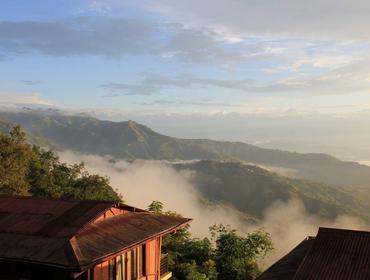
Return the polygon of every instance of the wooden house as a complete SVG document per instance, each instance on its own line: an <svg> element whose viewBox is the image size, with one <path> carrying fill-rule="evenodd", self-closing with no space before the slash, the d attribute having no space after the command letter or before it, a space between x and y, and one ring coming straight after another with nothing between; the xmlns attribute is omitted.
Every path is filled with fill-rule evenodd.
<svg viewBox="0 0 370 280"><path fill-rule="evenodd" d="M168 271L166 256L161 253L161 246L162 238L189 223L191 219L157 214L146 211L120 203L97 201L85 201L50 199L44 199L29 197L10 197L0 196L0 280L68 280L72 279L85 280L165 280L170 278L172 273Z"/></svg>

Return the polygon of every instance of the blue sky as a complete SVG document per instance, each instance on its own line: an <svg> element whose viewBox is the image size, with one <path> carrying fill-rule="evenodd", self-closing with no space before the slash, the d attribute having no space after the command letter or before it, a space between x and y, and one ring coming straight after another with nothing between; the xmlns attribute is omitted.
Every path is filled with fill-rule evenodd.
<svg viewBox="0 0 370 280"><path fill-rule="evenodd" d="M30 0L2 0L0 12L0 106L54 106L65 110L91 112L99 116L114 119L139 119L153 125L148 119L178 118L179 124L189 128L205 117L237 115L242 119L252 115L272 118L304 116L308 118L320 115L330 118L367 118L370 111L370 35L369 2L364 0L347 1L343 0L316 0L308 1L286 0L277 1L271 0L145 0L139 1L117 0L66 0L62 1Z"/></svg>
<svg viewBox="0 0 370 280"><path fill-rule="evenodd" d="M368 93L369 80L364 73L352 73L369 67L367 54L369 50L367 30L358 30L358 26L368 23L367 19L358 19L365 4L362 0L352 4L354 15L345 30L338 32L335 25L348 8L344 4L336 9L332 0L313 2L306 19L303 13L306 4L297 5L288 0L281 1L281 8L277 9L273 1L261 1L260 5L247 1L98 1L14 1L2 1L0 15L0 50L1 92L4 99L19 101L19 97L33 97L28 100L68 108L110 108L115 110L166 113L181 112L187 114L201 112L280 113L293 110L301 112L316 111L326 112L328 104L337 103L342 106L355 94L361 105L354 109L362 110L365 102L369 102ZM323 8L332 5L334 10L325 21L321 18ZM340 95L337 99L321 97L325 95ZM357 69L359 60L366 64ZM214 9L206 9L211 2ZM348 95L347 100L341 95Z"/></svg>

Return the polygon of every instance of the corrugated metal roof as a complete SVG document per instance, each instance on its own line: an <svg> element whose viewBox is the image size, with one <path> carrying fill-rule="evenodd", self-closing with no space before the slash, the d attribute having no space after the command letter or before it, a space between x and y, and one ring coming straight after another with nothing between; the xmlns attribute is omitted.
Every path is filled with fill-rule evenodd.
<svg viewBox="0 0 370 280"><path fill-rule="evenodd" d="M309 237L304 240L291 251L286 255L275 263L259 276L256 280L288 280L293 278L295 273L308 251L311 247L314 241L314 237Z"/></svg>
<svg viewBox="0 0 370 280"><path fill-rule="evenodd" d="M39 236L62 237L68 237L73 235L86 224L114 206L115 202L95 201L61 200L57 199L50 199L27 197L18 197L0 196L0 233L9 233L30 235Z"/></svg>
<svg viewBox="0 0 370 280"><path fill-rule="evenodd" d="M370 279L370 232L348 230L327 228L320 228L317 236L313 245L302 262L295 275L294 280L309 280L313 279L330 280L335 279L342 280L366 280Z"/></svg>
<svg viewBox="0 0 370 280"><path fill-rule="evenodd" d="M78 246L79 252L78 259L81 266L85 266L100 259L103 256L108 256L121 251L127 250L136 245L138 245L159 235L163 235L172 231L180 226L189 223L190 219L174 216L161 215L148 212L142 212L140 213L130 213L113 217L87 226L83 231L76 236L72 244L74 248Z"/></svg>
<svg viewBox="0 0 370 280"><path fill-rule="evenodd" d="M60 238L46 237L5 233L0 233L0 260L23 262L48 265L66 268L71 267L77 268L79 265L73 249L68 238Z"/></svg>
<svg viewBox="0 0 370 280"><path fill-rule="evenodd" d="M0 259L36 263L61 267L75 270L79 270L101 260L107 256L129 248L154 236L159 236L169 232L189 222L189 219L154 214L123 204L118 205L113 202L64 200L52 199L42 199L30 197L10 197L0 196ZM114 206L129 211L138 211L90 223Z"/></svg>

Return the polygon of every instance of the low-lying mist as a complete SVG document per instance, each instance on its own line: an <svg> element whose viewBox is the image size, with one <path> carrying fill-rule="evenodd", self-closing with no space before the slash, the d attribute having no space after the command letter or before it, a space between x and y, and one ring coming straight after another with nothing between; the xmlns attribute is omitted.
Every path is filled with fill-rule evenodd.
<svg viewBox="0 0 370 280"><path fill-rule="evenodd" d="M59 153L61 160L68 163L76 163L83 161L90 172L108 176L112 186L118 190L123 196L124 202L145 209L152 201L157 200L163 202L166 210L175 211L186 217L195 219L191 224L191 231L194 237L204 237L209 236L208 227L214 224L227 224L245 233L262 228L271 234L274 243L275 251L266 258L262 264L264 268L288 252L306 237L310 235L316 235L319 226L334 227L366 230L370 228L366 223L357 218L344 215L338 217L334 220L325 220L307 213L302 202L298 200L292 200L286 203L277 201L265 210L262 220L255 224L249 224L241 217L240 213L231 206L224 205L215 207L205 206L201 201L200 195L196 187L189 182L190 174L186 172L179 172L172 168L170 164L158 161L150 161L138 160L133 162L121 161L114 161L110 158L92 155L84 155L68 151Z"/></svg>

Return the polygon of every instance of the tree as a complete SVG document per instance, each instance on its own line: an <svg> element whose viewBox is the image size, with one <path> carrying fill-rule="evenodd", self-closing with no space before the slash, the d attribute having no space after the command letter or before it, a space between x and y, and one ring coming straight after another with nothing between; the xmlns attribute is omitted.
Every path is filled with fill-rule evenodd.
<svg viewBox="0 0 370 280"><path fill-rule="evenodd" d="M215 264L210 258L213 253L212 243L207 238L201 239L192 238L189 229L189 225L171 234L164 237L162 245L163 252L168 253L169 267L173 274L173 280L190 280L194 279L215 280L217 275ZM173 216L181 216L180 214L170 211L164 211L163 203L159 201L154 201L148 206L148 210L157 213Z"/></svg>
<svg viewBox="0 0 370 280"><path fill-rule="evenodd" d="M181 263L179 264L173 269L174 279L183 280L209 280L209 278L205 274L198 271L198 267L194 261L193 261L189 263Z"/></svg>
<svg viewBox="0 0 370 280"><path fill-rule="evenodd" d="M84 171L66 190L63 194L63 197L70 197L82 200L100 200L117 201L117 202L122 200L121 196L117 194L109 184L109 180L108 177L103 177L99 175L94 174L92 175L85 171Z"/></svg>
<svg viewBox="0 0 370 280"><path fill-rule="evenodd" d="M163 251L169 254L169 264L172 271L174 280L188 280L193 279L218 280L226 280L233 279L238 280L255 279L259 271L257 263L258 259L265 256L273 248L271 239L268 233L260 230L242 236L238 235L236 230L232 229L228 226L219 225L215 225L209 228L214 243L207 238L200 239L192 237L188 228L182 229L171 235L165 237L163 241ZM162 213L168 215L180 215L174 212L163 211L163 204L158 201L153 201L148 208L158 213Z"/></svg>
<svg viewBox="0 0 370 280"><path fill-rule="evenodd" d="M33 148L33 156L30 162L29 171L27 175L28 180L31 186L30 193L35 196L43 197L72 198L83 200L101 200L118 201L122 199L112 188L109 184L109 178L98 175L91 174L87 171L83 162L77 164L69 165L60 162L58 157L53 151L47 151L35 146Z"/></svg>
<svg viewBox="0 0 370 280"><path fill-rule="evenodd" d="M47 151L37 146L33 146L26 141L26 136L19 126L15 126L8 135L4 134L0 134L0 193L15 195L30 195L40 197L69 198L99 200L120 201L121 197L117 194L109 184L109 178L89 173L82 162L79 164L70 165L60 162L58 156L52 151Z"/></svg>
<svg viewBox="0 0 370 280"><path fill-rule="evenodd" d="M215 258L218 274L219 272L218 280L225 280L231 279L240 280L245 280L254 279L258 272L257 259L266 255L266 253L273 249L272 241L269 234L261 230L256 231L248 234L244 237L238 235L235 229L221 225L216 225L210 228L212 236L215 240L216 244Z"/></svg>
<svg viewBox="0 0 370 280"><path fill-rule="evenodd" d="M156 213L163 213L163 203L159 201L153 201L148 207L148 211Z"/></svg>
<svg viewBox="0 0 370 280"><path fill-rule="evenodd" d="M9 135L4 134L0 134L0 193L15 195L28 195L29 185L28 181L26 179L26 174L28 170L28 167L32 152L30 145L26 142L25 133L21 130L20 126L16 126L10 131Z"/></svg>

